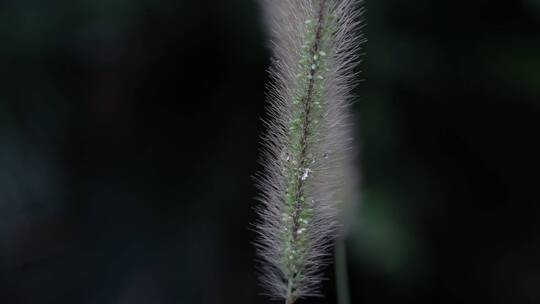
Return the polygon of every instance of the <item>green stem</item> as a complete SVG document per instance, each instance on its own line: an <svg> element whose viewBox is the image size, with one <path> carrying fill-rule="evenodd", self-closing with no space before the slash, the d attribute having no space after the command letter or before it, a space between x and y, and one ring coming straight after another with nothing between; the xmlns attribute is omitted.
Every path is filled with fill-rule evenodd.
<svg viewBox="0 0 540 304"><path fill-rule="evenodd" d="M292 293L292 281L289 281L287 290L286 303L287 304L292 304L294 303L294 299Z"/></svg>
<svg viewBox="0 0 540 304"><path fill-rule="evenodd" d="M350 304L349 286L347 270L347 264L346 247L345 240L343 237L338 239L335 249L335 272L336 278L337 300L337 304Z"/></svg>

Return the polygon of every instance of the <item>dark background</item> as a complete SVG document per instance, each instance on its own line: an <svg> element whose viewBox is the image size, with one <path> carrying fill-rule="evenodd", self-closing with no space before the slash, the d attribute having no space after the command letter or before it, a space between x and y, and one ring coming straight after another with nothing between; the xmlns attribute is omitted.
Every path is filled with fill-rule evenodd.
<svg viewBox="0 0 540 304"><path fill-rule="evenodd" d="M257 284L250 225L254 220L255 195L252 176L260 168L257 162L265 95L270 52L255 0L161 0L2 0L0 8L0 303L93 303L97 304L234 303L270 303ZM540 147L540 1L441 1L369 0L366 55L354 110L361 159L362 197L347 240L352 303L540 303ZM333 268L329 266L324 298L298 303L335 303Z"/></svg>

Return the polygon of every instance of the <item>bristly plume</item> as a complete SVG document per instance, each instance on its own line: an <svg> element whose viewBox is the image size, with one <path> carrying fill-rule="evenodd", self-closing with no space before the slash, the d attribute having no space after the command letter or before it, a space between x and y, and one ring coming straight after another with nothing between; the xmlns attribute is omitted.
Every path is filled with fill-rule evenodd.
<svg viewBox="0 0 540 304"><path fill-rule="evenodd" d="M273 54L268 112L270 119L265 123L268 130L264 137L263 171L258 177L258 184L262 193L260 199L262 203L258 211L260 219L256 224L259 236L256 243L258 254L263 265L262 274L263 283L269 295L284 299L290 304L303 297L318 295L322 276L322 267L326 264L335 239L340 233L339 206L347 182L346 172L351 144L348 108L356 76L354 70L364 38L360 31L362 23L362 11L359 0L262 0L268 25L271 29Z"/></svg>

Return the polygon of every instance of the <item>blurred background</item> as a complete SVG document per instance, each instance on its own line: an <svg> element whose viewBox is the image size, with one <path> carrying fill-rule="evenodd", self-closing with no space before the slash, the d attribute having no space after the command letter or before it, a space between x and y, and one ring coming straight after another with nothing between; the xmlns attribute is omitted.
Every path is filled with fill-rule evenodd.
<svg viewBox="0 0 540 304"><path fill-rule="evenodd" d="M0 10L0 304L39 303L137 304L196 303L270 303L257 283L250 225L255 219L256 193L251 176L261 167L257 163L270 52L256 0L77 0L2 0ZM354 215L347 241L352 303L540 303L540 144L540 0L488 1L368 0L365 57L354 107L360 165L362 199ZM297 303L335 303L335 284L332 265L324 286L325 297Z"/></svg>

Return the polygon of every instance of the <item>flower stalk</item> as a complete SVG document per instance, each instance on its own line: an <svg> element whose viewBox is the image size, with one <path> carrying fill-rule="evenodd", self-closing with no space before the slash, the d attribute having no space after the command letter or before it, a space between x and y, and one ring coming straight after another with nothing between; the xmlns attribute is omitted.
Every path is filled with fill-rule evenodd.
<svg viewBox="0 0 540 304"><path fill-rule="evenodd" d="M268 109L270 120L266 123L268 130L263 138L265 147L263 161L265 170L258 177L258 183L262 191L260 199L263 204L258 210L260 217L257 227L259 237L256 245L263 264L263 283L271 296L285 299L286 304L292 304L299 298L318 295L322 278L321 269L328 261L330 251L339 232L340 193L347 182L344 166L348 163L350 140L348 105L355 75L353 69L358 57L358 51L363 38L357 31L361 23L358 2L354 0L268 0L265 4L273 35L274 58L270 73L272 77L269 96L270 101Z"/></svg>

